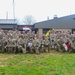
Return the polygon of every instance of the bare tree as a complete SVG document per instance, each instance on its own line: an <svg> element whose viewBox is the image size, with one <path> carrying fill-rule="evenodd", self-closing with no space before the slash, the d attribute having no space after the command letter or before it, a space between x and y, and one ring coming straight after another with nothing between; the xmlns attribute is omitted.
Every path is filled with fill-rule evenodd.
<svg viewBox="0 0 75 75"><path fill-rule="evenodd" d="M33 16L32 15L28 15L24 17L23 23L29 25L31 25L35 23L35 20Z"/></svg>

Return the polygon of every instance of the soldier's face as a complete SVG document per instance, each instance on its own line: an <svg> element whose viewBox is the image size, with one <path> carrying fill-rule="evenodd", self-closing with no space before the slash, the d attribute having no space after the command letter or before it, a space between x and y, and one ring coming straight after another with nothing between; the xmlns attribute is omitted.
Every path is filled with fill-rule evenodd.
<svg viewBox="0 0 75 75"><path fill-rule="evenodd" d="M5 37L4 35L3 39L7 38Z"/></svg>
<svg viewBox="0 0 75 75"><path fill-rule="evenodd" d="M26 39L27 39L27 37L23 37Z"/></svg>
<svg viewBox="0 0 75 75"><path fill-rule="evenodd" d="M33 38L30 39L33 40Z"/></svg>
<svg viewBox="0 0 75 75"><path fill-rule="evenodd" d="M35 40L38 38L34 37Z"/></svg>

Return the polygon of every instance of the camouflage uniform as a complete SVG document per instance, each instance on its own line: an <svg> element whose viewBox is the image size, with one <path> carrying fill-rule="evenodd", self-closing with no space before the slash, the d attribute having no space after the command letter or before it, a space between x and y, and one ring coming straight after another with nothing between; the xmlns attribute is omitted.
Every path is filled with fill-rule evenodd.
<svg viewBox="0 0 75 75"><path fill-rule="evenodd" d="M20 36L17 42L18 52L21 52L26 53L25 46L25 41L24 41L22 36Z"/></svg>
<svg viewBox="0 0 75 75"><path fill-rule="evenodd" d="M63 38L61 36L60 39L57 40L57 51L64 51L63 42L64 44Z"/></svg>
<svg viewBox="0 0 75 75"><path fill-rule="evenodd" d="M27 34L29 40L30 38L35 36L34 35L32 32L30 32L28 33Z"/></svg>
<svg viewBox="0 0 75 75"><path fill-rule="evenodd" d="M35 51L36 54L39 54L40 44L40 42L38 38L36 37L34 37L33 43L33 47Z"/></svg>
<svg viewBox="0 0 75 75"><path fill-rule="evenodd" d="M7 41L6 49L8 53L12 52L13 54L16 50L16 41L11 37L13 36L9 36L9 39Z"/></svg>
<svg viewBox="0 0 75 75"><path fill-rule="evenodd" d="M24 52L27 53L27 46L28 40L27 35L24 35L24 50L25 48Z"/></svg>
<svg viewBox="0 0 75 75"><path fill-rule="evenodd" d="M34 53L33 44L33 37L31 37L28 39L27 48L28 52L30 53Z"/></svg>
<svg viewBox="0 0 75 75"><path fill-rule="evenodd" d="M2 52L2 39L0 39L0 52Z"/></svg>
<svg viewBox="0 0 75 75"><path fill-rule="evenodd" d="M45 47L44 50L46 53L46 48L48 48L48 52L50 52L50 42L47 37L45 37L44 46Z"/></svg>
<svg viewBox="0 0 75 75"><path fill-rule="evenodd" d="M56 39L56 34L52 33L49 35L49 38L52 50L54 47L55 49L55 44L54 43Z"/></svg>
<svg viewBox="0 0 75 75"><path fill-rule="evenodd" d="M75 37L73 35L71 38L71 43L72 51L75 52Z"/></svg>
<svg viewBox="0 0 75 75"><path fill-rule="evenodd" d="M3 36L2 41L2 52L6 52L6 48L7 42L7 37L5 36Z"/></svg>
<svg viewBox="0 0 75 75"><path fill-rule="evenodd" d="M39 41L41 41L40 50L40 52L45 52L45 44L44 46L45 42L45 39L43 38Z"/></svg>
<svg viewBox="0 0 75 75"><path fill-rule="evenodd" d="M71 52L72 51L71 46L71 42L70 38L65 35L64 39L63 37L64 43L68 45L68 51Z"/></svg>

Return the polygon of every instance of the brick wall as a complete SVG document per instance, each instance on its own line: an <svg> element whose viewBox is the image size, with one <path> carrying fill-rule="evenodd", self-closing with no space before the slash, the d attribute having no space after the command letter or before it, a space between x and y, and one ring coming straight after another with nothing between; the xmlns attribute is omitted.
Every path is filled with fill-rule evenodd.
<svg viewBox="0 0 75 75"><path fill-rule="evenodd" d="M42 37L43 33L43 29L38 29L39 38L40 37Z"/></svg>

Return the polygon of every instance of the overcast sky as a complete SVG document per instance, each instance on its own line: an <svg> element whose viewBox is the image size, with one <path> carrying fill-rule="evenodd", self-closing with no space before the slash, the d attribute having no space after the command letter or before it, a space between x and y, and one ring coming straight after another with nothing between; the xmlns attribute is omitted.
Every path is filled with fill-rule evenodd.
<svg viewBox="0 0 75 75"><path fill-rule="evenodd" d="M75 0L14 0L15 2L15 17L21 20L23 20L24 16L28 15L32 15L38 23L38 21L42 21L47 20L48 15L51 20L55 14L56 15L59 17L66 16L66 15L75 14ZM13 0L0 0L0 20L1 18L4 19L6 18L6 12L8 12L8 16L9 18L13 18Z"/></svg>

